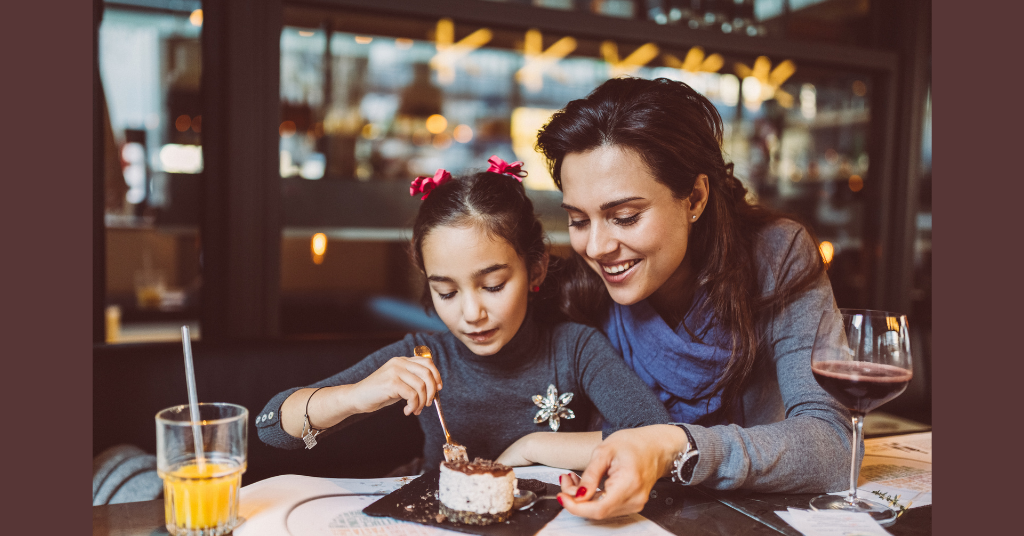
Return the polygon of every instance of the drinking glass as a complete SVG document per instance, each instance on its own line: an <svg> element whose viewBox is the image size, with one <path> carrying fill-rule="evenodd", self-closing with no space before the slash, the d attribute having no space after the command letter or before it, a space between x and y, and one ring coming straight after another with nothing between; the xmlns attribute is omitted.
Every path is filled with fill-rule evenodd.
<svg viewBox="0 0 1024 536"><path fill-rule="evenodd" d="M857 486L859 471L858 455L863 439L863 421L865 414L902 393L912 378L910 342L906 316L890 312L852 309L827 310L821 316L811 356L812 372L819 385L852 413L853 433L852 456L850 476L850 491L847 496L821 495L811 500L810 505L813 510L837 510L868 513L881 524L890 524L896 519L896 512L884 504L858 497Z"/></svg>
<svg viewBox="0 0 1024 536"><path fill-rule="evenodd" d="M239 405L223 403L199 403L198 422L191 420L188 404L164 409L156 415L157 441L157 470L164 483L166 529L173 536L219 536L230 533L238 523L238 498L242 475L247 466L247 409ZM201 457L197 455L194 431L198 429L201 436Z"/></svg>

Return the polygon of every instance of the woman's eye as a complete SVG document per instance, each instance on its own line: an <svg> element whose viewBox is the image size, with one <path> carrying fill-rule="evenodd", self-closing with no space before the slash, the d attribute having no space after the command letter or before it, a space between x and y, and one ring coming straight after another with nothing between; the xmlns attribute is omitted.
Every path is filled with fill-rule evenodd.
<svg viewBox="0 0 1024 536"><path fill-rule="evenodd" d="M618 225L624 226L628 226L633 224L637 222L640 217L640 212L631 216L623 218L617 218L613 219L614 223Z"/></svg>
<svg viewBox="0 0 1024 536"><path fill-rule="evenodd" d="M589 223L589 220L574 220L570 219L568 226L571 228L581 228L585 226Z"/></svg>
<svg viewBox="0 0 1024 536"><path fill-rule="evenodd" d="M485 290L489 292L498 292L502 290L505 286L505 282L501 284L496 286L490 287L484 287L484 291Z"/></svg>
<svg viewBox="0 0 1024 536"><path fill-rule="evenodd" d="M448 293L444 293L438 292L438 294L439 298L443 300L447 300L453 297L456 293L456 291L453 291Z"/></svg>

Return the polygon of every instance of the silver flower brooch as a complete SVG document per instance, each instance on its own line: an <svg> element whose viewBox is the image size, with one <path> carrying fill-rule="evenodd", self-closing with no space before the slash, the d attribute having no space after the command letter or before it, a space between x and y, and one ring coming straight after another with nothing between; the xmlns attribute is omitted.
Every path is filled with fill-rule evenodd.
<svg viewBox="0 0 1024 536"><path fill-rule="evenodd" d="M574 412L567 407L573 397L573 392L564 393L559 396L556 388L553 384L549 384L546 396L535 395L531 398L534 404L541 408L534 418L534 423L539 424L548 421L551 430L557 432L560 426L560 419L575 419Z"/></svg>

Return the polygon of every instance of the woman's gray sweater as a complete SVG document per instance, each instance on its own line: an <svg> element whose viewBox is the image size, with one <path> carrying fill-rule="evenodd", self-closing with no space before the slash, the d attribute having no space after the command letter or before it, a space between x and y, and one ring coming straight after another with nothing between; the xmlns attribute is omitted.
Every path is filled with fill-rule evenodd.
<svg viewBox="0 0 1024 536"><path fill-rule="evenodd" d="M348 369L307 387L334 386L359 382L395 356L413 356L414 346L425 345L430 348L444 387L439 393L450 435L467 448L470 457L496 458L515 441L531 432L550 431L549 422L534 423L534 419L540 409L532 400L533 395L546 396L549 385L554 385L558 394L574 393L567 407L575 413L574 419L560 419L559 432L587 431L597 411L604 418L606 434L622 428L670 422L668 413L651 391L628 367L599 330L568 322L552 326L537 326L529 313L520 330L506 346L492 356L477 356L449 332L409 334L401 340L373 353ZM292 388L275 395L258 415L256 423L260 440L277 448L296 449L304 446L303 441L284 432L280 421L281 407L285 399L300 388ZM425 436L424 467L436 467L443 459L442 449L445 439L435 411L430 407L417 417ZM328 430L334 432L353 422L351 418ZM329 448L329 441L324 441L322 448Z"/></svg>
<svg viewBox="0 0 1024 536"><path fill-rule="evenodd" d="M759 334L763 341L762 348L742 396L742 402L726 424L715 426L686 425L701 453L690 483L718 489L742 488L766 492L828 492L847 489L849 485L852 433L851 414L818 385L811 372L811 352L822 311L837 307L827 275L823 274L817 283L786 306L774 312L760 325ZM800 273L807 263L821 262L816 245L802 226L790 220L782 220L761 232L758 238L759 272L765 294L772 292L779 284Z"/></svg>

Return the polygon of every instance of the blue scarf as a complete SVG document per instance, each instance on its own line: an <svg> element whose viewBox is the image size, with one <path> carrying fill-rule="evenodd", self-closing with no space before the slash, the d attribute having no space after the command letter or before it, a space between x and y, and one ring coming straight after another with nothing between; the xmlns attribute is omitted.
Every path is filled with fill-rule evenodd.
<svg viewBox="0 0 1024 536"><path fill-rule="evenodd" d="M613 303L604 330L614 347L622 353L625 361L659 398L675 422L691 423L719 409L722 403L720 391L712 392L714 386L724 372L731 353L731 341L716 328L710 329L703 337L704 343L694 340L681 325L676 331L670 327L647 301L643 300L631 306ZM694 318L690 315L684 320L694 333L701 334L711 318Z"/></svg>

